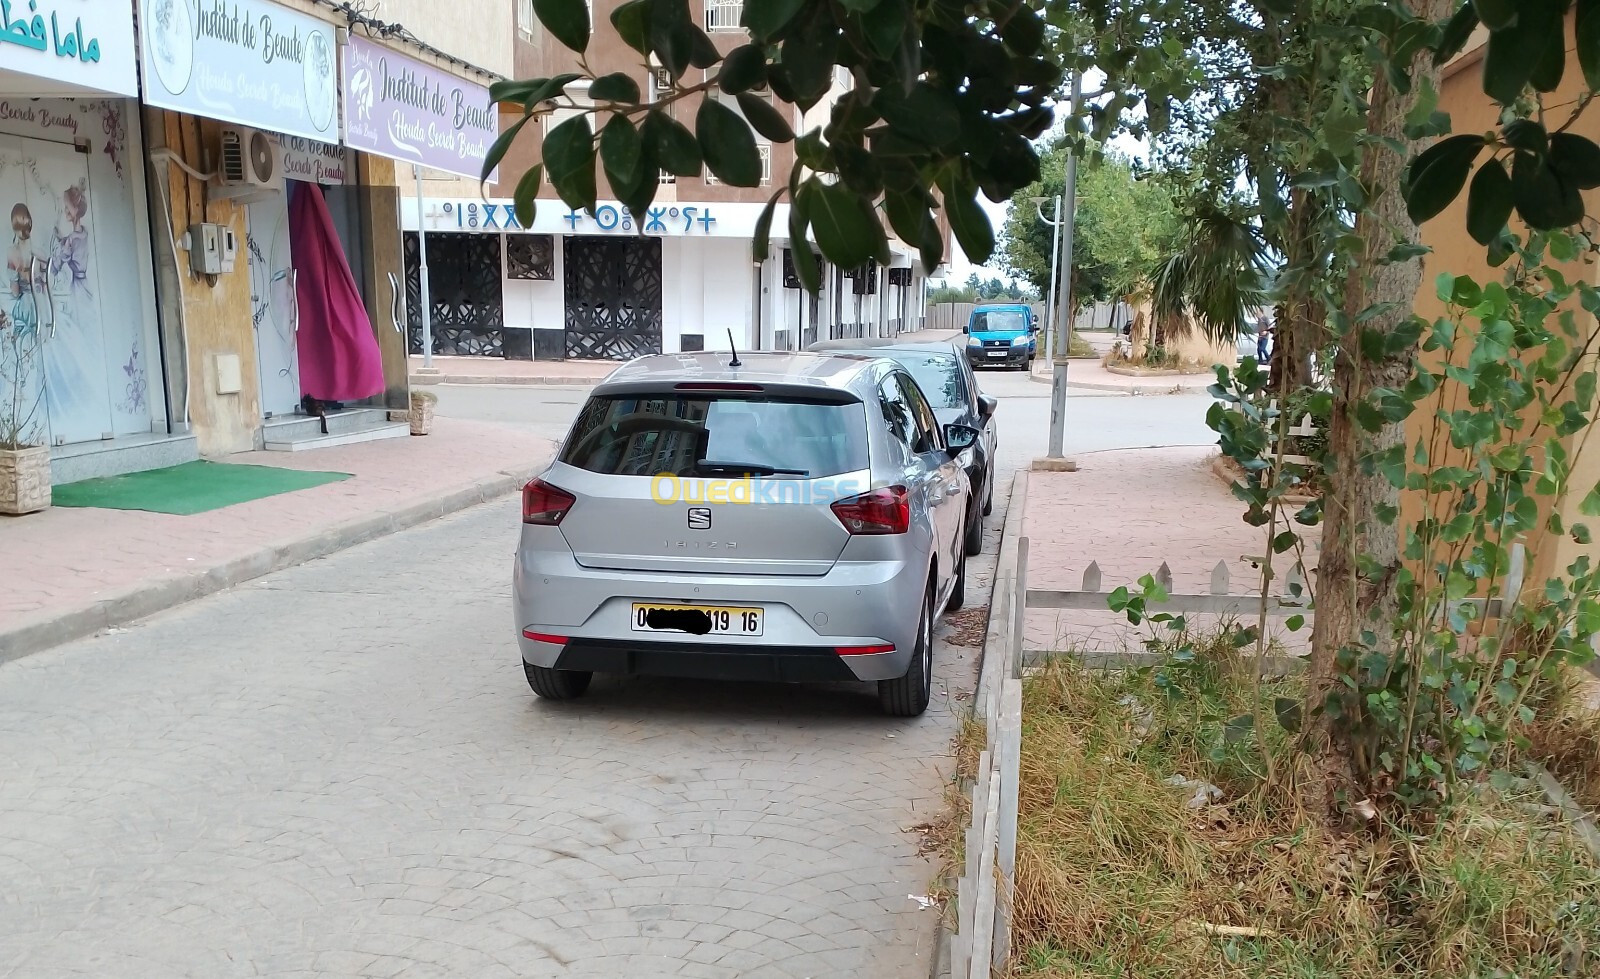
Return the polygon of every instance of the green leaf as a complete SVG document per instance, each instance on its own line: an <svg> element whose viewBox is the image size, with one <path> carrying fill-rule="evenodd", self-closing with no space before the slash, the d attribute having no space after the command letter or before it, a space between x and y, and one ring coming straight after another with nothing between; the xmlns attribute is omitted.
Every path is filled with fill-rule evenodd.
<svg viewBox="0 0 1600 979"><path fill-rule="evenodd" d="M689 52L689 62L694 68L709 69L721 60L721 54L707 33L697 25L690 25L686 31L690 39Z"/></svg>
<svg viewBox="0 0 1600 979"><path fill-rule="evenodd" d="M593 137L588 114L572 117L553 128L545 138L543 145L543 160L548 178L562 200L570 209L577 210L593 207L597 196Z"/></svg>
<svg viewBox="0 0 1600 979"><path fill-rule="evenodd" d="M1512 176L1513 196L1517 213L1530 228L1543 231L1567 227L1582 221L1584 214L1584 204L1580 193L1574 185L1557 173L1547 160L1539 160L1527 154L1518 154L1514 160Z"/></svg>
<svg viewBox="0 0 1600 979"><path fill-rule="evenodd" d="M591 33L588 5L584 0L532 0L534 10L539 20L562 45L577 53L585 53Z"/></svg>
<svg viewBox="0 0 1600 979"><path fill-rule="evenodd" d="M490 101L494 103L509 103L528 108L536 107L540 103L561 94L566 85L582 76L578 73L563 73L552 77L514 81L510 80L492 83L490 87Z"/></svg>
<svg viewBox="0 0 1600 979"><path fill-rule="evenodd" d="M742 24L753 37L760 41L771 41L779 36L806 4L806 0L758 0L758 2L748 2L743 5Z"/></svg>
<svg viewBox="0 0 1600 979"><path fill-rule="evenodd" d="M789 216L789 236L792 263L802 287L812 295L816 295L821 285L821 273L817 258L807 238L808 220L807 222L804 195L796 197L792 204Z"/></svg>
<svg viewBox="0 0 1600 979"><path fill-rule="evenodd" d="M1600 517L1600 485L1596 485L1581 501L1579 509L1581 514L1588 517Z"/></svg>
<svg viewBox="0 0 1600 979"><path fill-rule="evenodd" d="M689 130L661 109L650 111L641 127L641 135L650 153L663 169L677 176L684 177L698 176L701 172L703 160L699 144Z"/></svg>
<svg viewBox="0 0 1600 979"><path fill-rule="evenodd" d="M788 122L774 106L771 101L752 92L741 92L736 97L741 113L749 124L763 137L774 143L785 143L794 139L794 133Z"/></svg>
<svg viewBox="0 0 1600 979"><path fill-rule="evenodd" d="M1473 163L1485 144L1482 135L1464 134L1441 140L1413 160L1407 169L1402 191L1410 218L1417 225L1438 215L1455 200L1464 186Z"/></svg>
<svg viewBox="0 0 1600 979"><path fill-rule="evenodd" d="M1345 156L1354 151L1358 137L1365 132L1365 120L1351 108L1342 106L1327 117L1323 125L1323 140L1330 152L1339 157Z"/></svg>
<svg viewBox="0 0 1600 979"><path fill-rule="evenodd" d="M1278 722L1282 728L1290 733L1299 733L1302 721L1302 704L1297 700L1283 697L1279 697L1274 699L1274 711Z"/></svg>
<svg viewBox="0 0 1600 979"><path fill-rule="evenodd" d="M1518 99L1545 57L1553 36L1560 33L1563 25L1561 0L1516 0L1518 11L1514 25L1490 33L1484 62L1483 91L1501 105L1510 105ZM1479 15L1483 18L1483 10L1479 7Z"/></svg>
<svg viewBox="0 0 1600 979"><path fill-rule="evenodd" d="M1514 204L1511 178L1499 159L1491 159L1480 168L1470 187L1467 212L1467 227L1474 240L1486 246L1493 242L1506 227L1512 213Z"/></svg>
<svg viewBox="0 0 1600 979"><path fill-rule="evenodd" d="M1559 29L1547 36L1546 44L1543 52L1539 57L1530 76L1530 82L1534 89L1541 93L1550 93L1558 88L1564 75L1566 60L1565 38Z"/></svg>
<svg viewBox="0 0 1600 979"><path fill-rule="evenodd" d="M1600 90L1600 0L1576 0L1576 52L1589 90Z"/></svg>
<svg viewBox="0 0 1600 979"><path fill-rule="evenodd" d="M907 27L907 12L903 0L887 0L863 16L863 26L868 42L878 57L886 60L892 58L898 49Z"/></svg>
<svg viewBox="0 0 1600 979"><path fill-rule="evenodd" d="M628 47L642 55L648 55L650 51L650 18L651 0L629 0L615 8L610 15L610 19L619 36Z"/></svg>
<svg viewBox="0 0 1600 979"><path fill-rule="evenodd" d="M521 129L533 116L525 115L499 135L487 151L481 171L480 182L486 182L504 157Z"/></svg>
<svg viewBox="0 0 1600 979"><path fill-rule="evenodd" d="M600 155L602 164L612 188L620 193L625 188L631 188L641 176L640 169L643 147L641 138L631 121L621 114L614 114L602 129L600 140Z"/></svg>
<svg viewBox="0 0 1600 979"><path fill-rule="evenodd" d="M969 184L946 175L939 183L943 196L943 201L952 231L967 259L976 265L984 264L992 254L995 242L994 232L987 214L975 201L975 189Z"/></svg>
<svg viewBox="0 0 1600 979"><path fill-rule="evenodd" d="M722 92L733 95L759 87L766 83L767 57L765 48L756 44L747 44L736 48L727 55L717 73L717 82Z"/></svg>
<svg viewBox="0 0 1600 979"><path fill-rule="evenodd" d="M1477 11L1472 3L1464 3L1446 26L1433 56L1434 64L1441 65L1453 58L1462 51L1480 21Z"/></svg>
<svg viewBox="0 0 1600 979"><path fill-rule="evenodd" d="M802 188L802 195L807 198L807 215L822 254L836 266L847 269L858 267L875 258L881 259L886 248L884 232L869 202L841 184L828 185L818 181Z"/></svg>
<svg viewBox="0 0 1600 979"><path fill-rule="evenodd" d="M1589 138L1568 132L1561 132L1552 136L1550 140L1550 163L1557 173L1582 191L1600 187L1600 147Z"/></svg>
<svg viewBox="0 0 1600 979"><path fill-rule="evenodd" d="M760 263L766 261L769 254L771 229L781 190L769 199L761 212L755 225L752 243L753 262Z"/></svg>
<svg viewBox="0 0 1600 979"><path fill-rule="evenodd" d="M850 12L855 13L865 13L871 10L879 4L883 0L838 0L841 7Z"/></svg>
<svg viewBox="0 0 1600 979"><path fill-rule="evenodd" d="M1548 155L1550 146L1549 136L1544 126L1533 119L1516 119L1503 126L1502 135L1505 142L1516 149L1542 159Z"/></svg>
<svg viewBox="0 0 1600 979"><path fill-rule="evenodd" d="M640 90L637 82L625 72L616 72L598 77L591 83L588 94L591 99L598 102L618 102L632 104L637 104L640 99Z"/></svg>
<svg viewBox="0 0 1600 979"><path fill-rule="evenodd" d="M725 184L740 187L754 187L759 185L761 177L761 163L758 149L749 125L734 111L713 98L703 100L696 116L696 134L706 166Z"/></svg>
<svg viewBox="0 0 1600 979"><path fill-rule="evenodd" d="M651 49L673 80L681 78L690 64L695 44L694 32L695 26L690 13L687 0L651 0L649 8L649 35Z"/></svg>
<svg viewBox="0 0 1600 979"><path fill-rule="evenodd" d="M781 60L786 78L796 97L796 102L805 110L816 104L827 91L832 83L839 42L839 30L832 18L824 13L816 13L800 23L797 29L782 42Z"/></svg>
<svg viewBox="0 0 1600 979"><path fill-rule="evenodd" d="M1472 6L1483 24L1492 31L1498 31L1514 25L1517 20L1518 0L1472 0Z"/></svg>
<svg viewBox="0 0 1600 979"><path fill-rule="evenodd" d="M543 164L536 164L523 174L516 185L513 196L514 208L517 221L523 228L532 228L536 214L536 197L543 180Z"/></svg>
<svg viewBox="0 0 1600 979"><path fill-rule="evenodd" d="M1231 719L1226 722L1224 729L1224 740L1226 744L1233 744L1247 737L1254 729L1255 719L1253 714L1245 714Z"/></svg>

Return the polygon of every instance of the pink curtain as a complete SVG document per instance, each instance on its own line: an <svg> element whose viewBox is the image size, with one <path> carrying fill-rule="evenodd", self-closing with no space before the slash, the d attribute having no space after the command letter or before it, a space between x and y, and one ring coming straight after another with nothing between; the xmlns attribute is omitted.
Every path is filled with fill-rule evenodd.
<svg viewBox="0 0 1600 979"><path fill-rule="evenodd" d="M385 388L381 352L319 185L298 183L288 205L292 265L295 271L299 317L297 339L301 392L319 401L357 401L380 394Z"/></svg>

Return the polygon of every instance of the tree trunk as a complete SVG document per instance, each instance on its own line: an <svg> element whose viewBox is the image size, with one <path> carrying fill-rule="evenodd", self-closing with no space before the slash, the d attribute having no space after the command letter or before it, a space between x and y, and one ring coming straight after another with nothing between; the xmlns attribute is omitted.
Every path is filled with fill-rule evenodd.
<svg viewBox="0 0 1600 979"><path fill-rule="evenodd" d="M1290 194L1287 229L1280 246L1285 256L1285 268L1301 270L1276 312L1273 349L1270 355L1272 388L1280 404L1287 404L1289 396L1311 384L1311 355L1319 347L1326 321L1326 305L1311 294L1310 285L1316 257L1316 239L1320 205L1307 190L1297 189Z"/></svg>
<svg viewBox="0 0 1600 979"><path fill-rule="evenodd" d="M1401 565L1398 528L1379 519L1380 508L1399 507L1399 491L1369 460L1405 442L1405 422L1385 424L1377 433L1368 433L1355 422L1354 409L1376 387L1403 387L1418 355L1414 345L1373 362L1363 359L1355 336L1343 337L1334 367L1333 415L1328 438L1332 461L1318 568L1307 729L1317 777L1309 800L1337 819L1342 806L1366 799L1370 793L1373 761L1352 734L1361 705L1353 699L1341 717L1322 709L1331 693L1341 687L1337 660L1340 649L1365 649L1361 633L1371 629L1380 651L1391 650L1396 608L1393 581ZM1364 328L1388 334L1407 319L1422 279L1421 260L1378 264L1395 244L1419 242L1419 231L1409 218L1399 190L1407 160L1424 145L1406 138L1403 125L1421 90L1438 82L1439 71L1426 51L1413 62L1413 82L1407 94L1394 90L1383 71L1376 73L1366 128L1371 134L1407 148L1403 155L1383 146L1368 147L1362 167L1362 183L1375 198L1358 219L1355 233L1365 241L1364 255L1353 271L1346 295L1346 313L1353 324L1362 310L1381 302L1395 306L1365 323ZM1450 14L1454 0L1406 0L1411 12L1429 22Z"/></svg>

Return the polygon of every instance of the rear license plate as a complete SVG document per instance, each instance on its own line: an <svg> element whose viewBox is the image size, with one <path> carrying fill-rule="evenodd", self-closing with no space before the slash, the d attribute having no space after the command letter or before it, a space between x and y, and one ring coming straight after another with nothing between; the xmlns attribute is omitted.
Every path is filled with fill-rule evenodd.
<svg viewBox="0 0 1600 979"><path fill-rule="evenodd" d="M762 636L764 626L764 610L758 607L633 603L631 629L637 632L678 632L696 635Z"/></svg>

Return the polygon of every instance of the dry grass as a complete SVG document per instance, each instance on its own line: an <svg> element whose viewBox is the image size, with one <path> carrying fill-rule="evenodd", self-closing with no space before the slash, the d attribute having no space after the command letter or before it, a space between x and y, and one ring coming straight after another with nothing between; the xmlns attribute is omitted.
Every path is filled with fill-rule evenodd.
<svg viewBox="0 0 1600 979"><path fill-rule="evenodd" d="M1445 816L1427 833L1392 832L1377 840L1335 836L1294 810L1291 792L1263 790L1261 749L1286 758L1285 735L1274 723L1229 738L1227 720L1254 710L1255 685L1242 679L1230 650L1212 649L1163 670L1121 674L1093 673L1060 661L1026 680L1013 977L1214 977L1363 979L1381 977L1600 976L1600 866L1563 827L1508 798L1489 797ZM1192 809L1185 805L1194 792L1163 784L1176 773L1221 787L1223 802Z"/></svg>
<svg viewBox="0 0 1600 979"><path fill-rule="evenodd" d="M1573 673L1566 674L1541 706L1534 722L1522 732L1530 743L1526 753L1528 757L1543 764L1568 790L1577 802L1591 812L1600 814L1600 708L1593 704L1593 680Z"/></svg>

